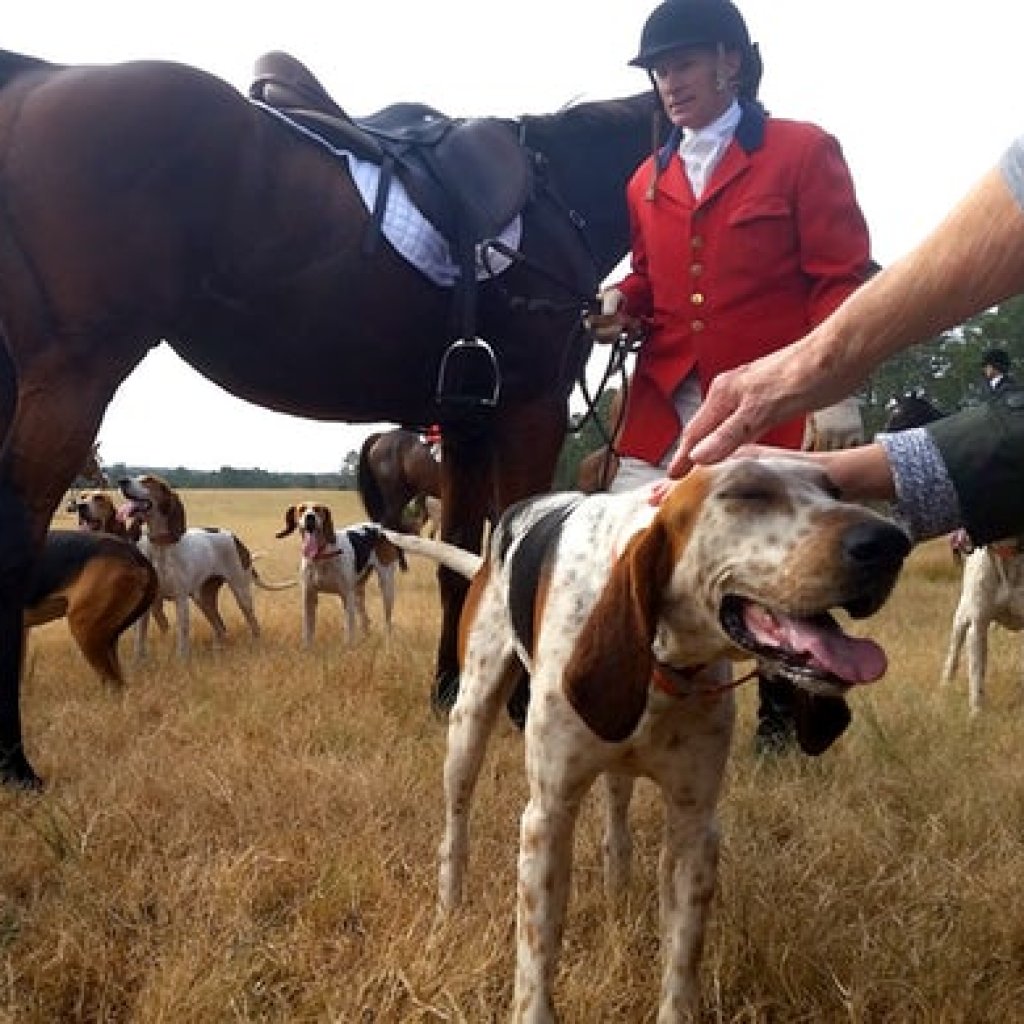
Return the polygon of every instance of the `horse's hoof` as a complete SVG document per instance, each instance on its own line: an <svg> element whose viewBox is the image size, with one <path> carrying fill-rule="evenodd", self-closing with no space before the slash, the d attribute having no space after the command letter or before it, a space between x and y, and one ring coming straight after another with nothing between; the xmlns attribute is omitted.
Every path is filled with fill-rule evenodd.
<svg viewBox="0 0 1024 1024"><path fill-rule="evenodd" d="M439 719L446 719L455 703L459 690L459 674L452 669L441 673L437 676L433 693L431 697L431 706L434 713Z"/></svg>
<svg viewBox="0 0 1024 1024"><path fill-rule="evenodd" d="M14 788L29 791L40 791L43 787L43 781L34 771L22 752L19 750L9 755L0 762L0 784Z"/></svg>

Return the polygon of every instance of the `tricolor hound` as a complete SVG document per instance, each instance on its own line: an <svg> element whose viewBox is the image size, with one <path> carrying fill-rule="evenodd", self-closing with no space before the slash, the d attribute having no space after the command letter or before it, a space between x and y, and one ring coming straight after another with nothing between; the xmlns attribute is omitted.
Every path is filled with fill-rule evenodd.
<svg viewBox="0 0 1024 1024"><path fill-rule="evenodd" d="M186 513L180 497L166 481L151 473L120 480L119 486L128 503L126 518L143 526L139 548L155 567L159 582L158 599L172 600L176 608L177 652L182 657L188 657L190 644L189 600L193 598L211 625L218 642L228 633L216 603L220 587L226 582L255 638L260 634L253 603L253 583L265 590L287 589L296 583L266 583L256 573L249 550L233 532L217 528L186 528ZM145 651L148 615L143 615L138 626L136 652L140 657Z"/></svg>
<svg viewBox="0 0 1024 1024"><path fill-rule="evenodd" d="M964 554L962 586L955 613L949 646L940 681L940 686L948 686L956 675L961 650L966 640L970 715L977 715L983 709L989 627L994 623L1012 631L1024 630L1024 555L1019 538L973 548L961 545L960 552Z"/></svg>
<svg viewBox="0 0 1024 1024"><path fill-rule="evenodd" d="M365 604L365 585L370 574L375 572L381 590L386 634L390 634L395 596L396 573L399 565L399 551L388 541L379 525L370 522L351 525L337 532L329 506L310 501L288 507L285 511L285 526L276 536L281 539L299 530L301 541L299 580L302 604L302 635L304 646L311 647L314 639L318 595L323 592L338 595L343 603L347 639L350 644L355 642L358 621L365 633L370 629Z"/></svg>
<svg viewBox="0 0 1024 1024"><path fill-rule="evenodd" d="M117 648L119 637L149 609L157 590L156 573L149 561L127 539L81 530L53 530L48 533L32 574L24 614L24 627L38 626L66 615L70 632L90 665L106 681L123 686L124 679Z"/></svg>
<svg viewBox="0 0 1024 1024"><path fill-rule="evenodd" d="M862 506L839 502L825 476L806 462L783 458L761 461L735 459L688 475L654 509L649 488L617 495L551 494L515 504L500 519L483 558L433 540L389 532L393 542L472 578L460 626L461 687L450 717L444 777L446 816L439 866L440 910L460 904L467 861L470 800L485 754L487 738L523 666L532 678L525 736L529 799L521 822L514 1019L536 1023L555 1019L552 991L569 888L574 824L583 797L598 774L609 773L605 879L612 894L628 878L628 805L633 776L647 775L661 787L666 805L665 843L659 870L664 971L658 1020L664 1024L694 1017L699 1005L698 966L706 919L715 888L718 842L715 812L732 733L734 701L722 660L758 659L814 694L841 696L853 685L878 679L886 669L885 655L874 642L845 635L828 612L838 607L859 618L881 608L911 547L903 530Z"/></svg>

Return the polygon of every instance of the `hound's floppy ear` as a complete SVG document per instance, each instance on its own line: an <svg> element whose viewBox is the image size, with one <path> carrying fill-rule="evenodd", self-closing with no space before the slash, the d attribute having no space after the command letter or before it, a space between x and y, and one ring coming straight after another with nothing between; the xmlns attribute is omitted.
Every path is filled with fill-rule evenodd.
<svg viewBox="0 0 1024 1024"><path fill-rule="evenodd" d="M297 506L293 505L286 509L285 514L285 525L283 529L275 534L275 537L279 539L287 536L294 532L297 526Z"/></svg>
<svg viewBox="0 0 1024 1024"><path fill-rule="evenodd" d="M619 742L627 738L636 727L645 708L653 665L652 648L661 600L672 573L672 551L665 525L656 519L650 527L633 538L613 568L607 583L580 634L565 670L564 686L567 699L588 726L602 739L609 742Z"/></svg>
<svg viewBox="0 0 1024 1024"><path fill-rule="evenodd" d="M326 506L322 506L323 510L323 526L325 541L329 544L335 544L337 540L332 515L330 508Z"/></svg>
<svg viewBox="0 0 1024 1024"><path fill-rule="evenodd" d="M166 518L168 534L175 540L179 540L185 532L186 526L186 516L184 504L176 492L169 490L167 496Z"/></svg>

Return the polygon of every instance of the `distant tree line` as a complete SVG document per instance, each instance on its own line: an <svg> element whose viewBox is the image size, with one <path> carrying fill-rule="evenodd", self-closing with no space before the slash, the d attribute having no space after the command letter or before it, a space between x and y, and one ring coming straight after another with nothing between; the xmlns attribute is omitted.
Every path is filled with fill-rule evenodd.
<svg viewBox="0 0 1024 1024"><path fill-rule="evenodd" d="M357 487L355 474L348 464L350 458L358 458L357 453L352 453L340 471L334 473L274 472L256 468L244 469L226 466L216 470L195 470L182 467L171 468L146 466L131 466L121 463L105 464L103 468L112 485L122 478L151 472L165 479L171 486L181 489L224 489L228 490L247 489L317 490L322 489L353 490Z"/></svg>

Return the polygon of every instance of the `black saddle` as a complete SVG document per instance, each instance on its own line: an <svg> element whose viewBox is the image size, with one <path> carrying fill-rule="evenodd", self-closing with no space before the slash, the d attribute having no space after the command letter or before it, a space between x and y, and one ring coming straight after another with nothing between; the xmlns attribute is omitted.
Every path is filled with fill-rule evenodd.
<svg viewBox="0 0 1024 1024"><path fill-rule="evenodd" d="M398 103L365 117L348 116L301 61L276 50L258 59L249 97L279 111L333 146L382 166L381 184L373 216L378 228L392 173L398 176L418 209L449 241L457 258L464 256L462 248L496 236L523 209L532 188L531 162L511 123L495 118L455 119L421 103Z"/></svg>

